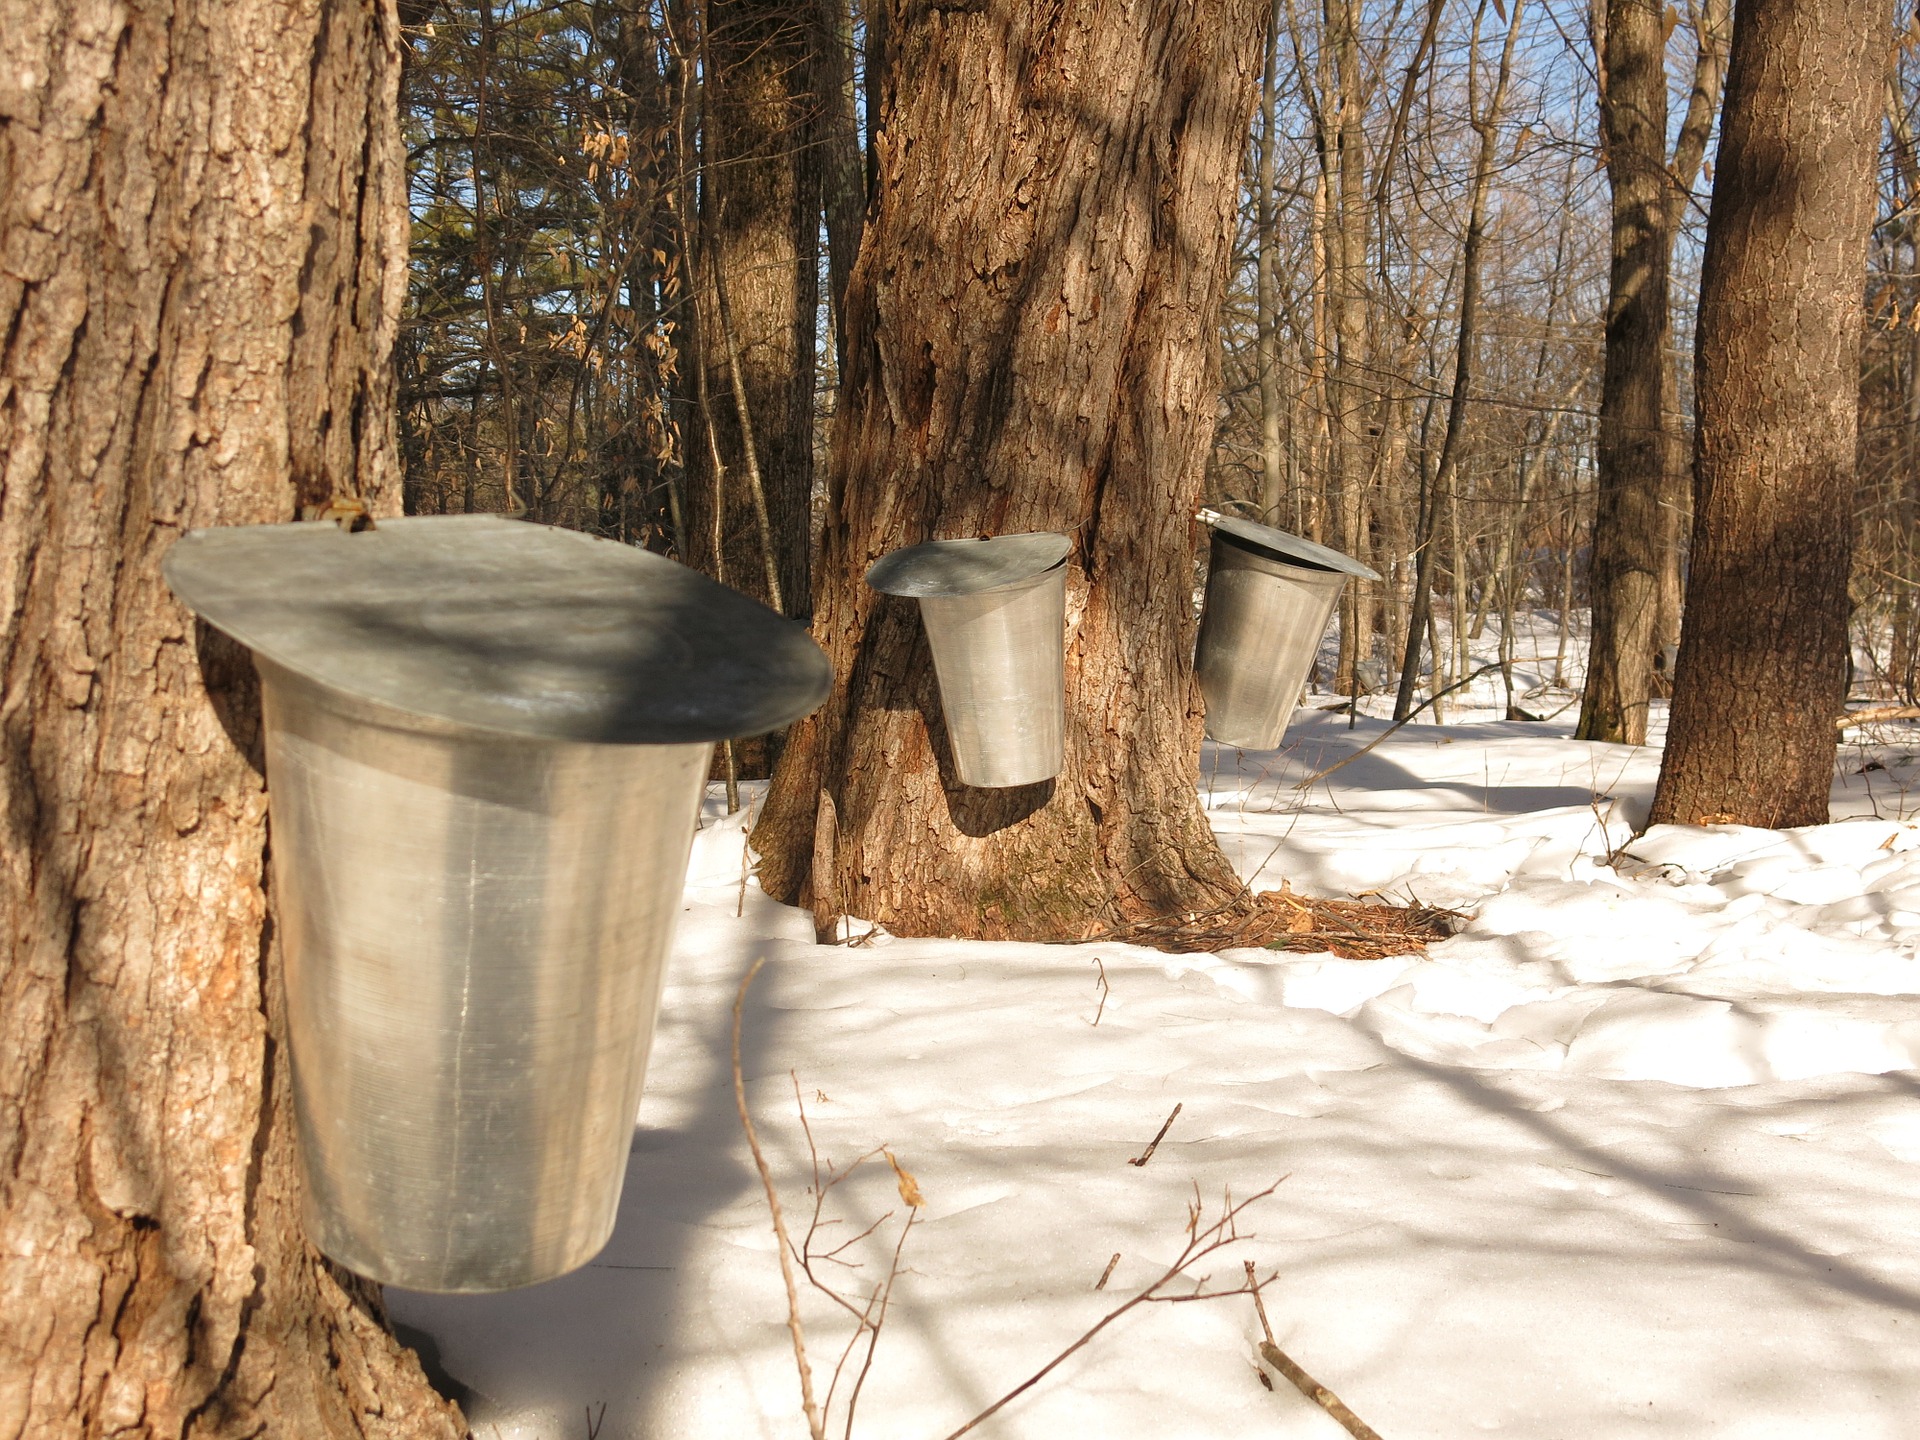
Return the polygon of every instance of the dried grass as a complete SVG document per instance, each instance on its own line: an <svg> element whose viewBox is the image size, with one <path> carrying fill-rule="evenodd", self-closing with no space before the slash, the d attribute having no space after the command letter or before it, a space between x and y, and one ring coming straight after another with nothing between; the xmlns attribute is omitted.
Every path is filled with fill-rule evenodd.
<svg viewBox="0 0 1920 1440"><path fill-rule="evenodd" d="M1466 919L1460 912L1417 904L1398 906L1358 900L1330 900L1301 896L1284 889L1260 893L1227 908L1179 917L1158 917L1110 932L1105 938L1178 953L1213 952L1236 947L1255 947L1297 952L1330 952L1347 960L1423 954L1427 943L1451 936Z"/></svg>

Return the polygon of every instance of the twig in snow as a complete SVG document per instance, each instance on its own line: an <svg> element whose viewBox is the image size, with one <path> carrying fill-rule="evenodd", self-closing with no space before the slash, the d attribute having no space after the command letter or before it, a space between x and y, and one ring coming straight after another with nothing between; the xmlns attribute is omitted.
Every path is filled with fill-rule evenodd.
<svg viewBox="0 0 1920 1440"><path fill-rule="evenodd" d="M1360 1420L1337 1395L1315 1380L1276 1345L1261 1295L1261 1285L1252 1262L1247 1260L1245 1267L1247 1285L1252 1293L1264 1336L1259 1348L1260 1355L1306 1396L1320 1406L1357 1440L1382 1440L1377 1432Z"/></svg>
<svg viewBox="0 0 1920 1440"><path fill-rule="evenodd" d="M1426 709L1447 695L1471 683L1482 675L1501 668L1498 661L1478 668L1462 679L1437 692L1410 711L1406 717L1392 724L1374 739L1334 764L1295 783L1295 789L1306 789L1366 754L1406 725Z"/></svg>
<svg viewBox="0 0 1920 1440"><path fill-rule="evenodd" d="M1138 1306L1147 1303L1181 1303L1218 1299L1251 1292L1245 1284L1226 1291L1207 1291L1205 1276L1196 1282L1193 1292L1177 1294L1160 1293L1196 1263L1245 1238L1237 1229L1237 1220L1248 1208L1273 1195L1286 1177L1236 1205L1226 1195L1220 1219L1203 1227L1202 1207L1197 1194L1189 1205L1186 1229L1188 1242L1165 1272L1143 1289L1113 1309L1036 1372L942 1440L955 1440L968 1433L1035 1385L1090 1342L1100 1332Z"/></svg>
<svg viewBox="0 0 1920 1440"><path fill-rule="evenodd" d="M1096 1291L1104 1290L1110 1278L1117 1266L1121 1258L1121 1252L1114 1252L1110 1260L1101 1275L1095 1286Z"/></svg>
<svg viewBox="0 0 1920 1440"><path fill-rule="evenodd" d="M1183 1107L1183 1102L1176 1105L1159 1131L1140 1156L1129 1160L1129 1164L1136 1167L1144 1167L1150 1159L1158 1145L1168 1132Z"/></svg>
<svg viewBox="0 0 1920 1440"><path fill-rule="evenodd" d="M736 911L736 918L741 918L744 913L744 901L750 873L750 838L753 827L753 813L751 808L742 826L742 860Z"/></svg>
<svg viewBox="0 0 1920 1440"><path fill-rule="evenodd" d="M740 1055L743 1008L750 985L766 962L765 954L758 956L741 982L733 1008L731 1066L737 1109L768 1201L788 1303L788 1324L799 1375L803 1408L812 1440L825 1440L824 1416L815 1402L810 1364L807 1357L797 1291L790 1256L792 1245L785 1226L777 1194L748 1109Z"/></svg>
<svg viewBox="0 0 1920 1440"><path fill-rule="evenodd" d="M1098 1009L1092 1023L1093 1027L1097 1027L1104 1012L1104 1006L1110 992L1110 987L1104 969L1104 964L1100 957L1096 956L1092 960L1098 968L1098 982L1101 988L1101 995Z"/></svg>

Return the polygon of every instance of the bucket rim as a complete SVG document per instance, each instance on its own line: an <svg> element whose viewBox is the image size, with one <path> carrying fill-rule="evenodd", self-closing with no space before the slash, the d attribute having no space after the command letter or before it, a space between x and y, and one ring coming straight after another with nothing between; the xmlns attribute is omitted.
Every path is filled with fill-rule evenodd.
<svg viewBox="0 0 1920 1440"><path fill-rule="evenodd" d="M945 598L974 595L1014 588L1061 567L1072 547L1071 537L1061 532L1021 532L1007 535L929 541L887 552L869 568L864 579L871 588L886 594L916 598Z"/></svg>
<svg viewBox="0 0 1920 1440"><path fill-rule="evenodd" d="M207 527L188 531L169 550L161 566L169 586L192 613L281 669L349 697L463 729L556 742L679 744L763 733L799 719L824 700L833 682L829 659L800 626L751 599L666 558L617 541L493 515L388 518L357 534L317 522Z"/></svg>
<svg viewBox="0 0 1920 1440"><path fill-rule="evenodd" d="M1267 525L1203 508L1196 517L1210 526L1216 536L1283 562L1336 572L1347 576L1370 580L1380 580L1379 573L1363 563L1339 551Z"/></svg>

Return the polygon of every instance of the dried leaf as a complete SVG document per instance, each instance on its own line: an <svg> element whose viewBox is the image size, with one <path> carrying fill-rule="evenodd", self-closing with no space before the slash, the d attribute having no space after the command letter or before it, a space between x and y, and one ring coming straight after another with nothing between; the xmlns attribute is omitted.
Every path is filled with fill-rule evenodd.
<svg viewBox="0 0 1920 1440"><path fill-rule="evenodd" d="M924 1198L913 1175L902 1166L890 1151L884 1151L885 1156L896 1176L899 1193L903 1202L916 1210L925 1204Z"/></svg>

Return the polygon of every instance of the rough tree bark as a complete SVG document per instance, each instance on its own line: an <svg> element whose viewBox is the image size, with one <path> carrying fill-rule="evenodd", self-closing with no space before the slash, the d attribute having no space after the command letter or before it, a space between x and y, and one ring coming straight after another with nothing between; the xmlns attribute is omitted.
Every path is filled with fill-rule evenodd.
<svg viewBox="0 0 1920 1440"><path fill-rule="evenodd" d="M234 0L5 0L0 5L0 741L0 1315L0 1435L20 1436L456 1437L465 1428L387 1333L377 1290L322 1261L302 1237L264 852L267 826L253 670L242 652L196 629L162 584L159 559L188 526L281 520L339 490L398 506L390 349L404 289L405 193L397 116L398 36L392 3Z"/></svg>
<svg viewBox="0 0 1920 1440"><path fill-rule="evenodd" d="M1066 939L1131 916L1231 903L1241 889L1212 839L1194 786L1200 715L1192 667L1193 514L1215 417L1217 332L1243 147L1269 14L1263 0L1148 0L1118 8L1087 0L997 0L960 10L892 0L885 18L889 64L878 144L879 182L849 293L849 370L837 419L815 633L834 660L839 684L825 707L793 731L755 836L768 889L790 900L810 895L823 928L837 913L868 917L903 933ZM1011 791L969 790L954 783L929 659L914 604L874 595L861 581L872 559L920 540L1039 529L1070 531L1067 761L1057 781Z"/></svg>
<svg viewBox="0 0 1920 1440"><path fill-rule="evenodd" d="M1728 0L1707 0L1698 14L1698 53L1689 104L1671 166L1667 161L1668 95L1665 55L1670 29L1662 0L1608 0L1601 47L1604 75L1600 104L1612 206L1610 283L1596 459L1598 480L1589 585L1592 598L1591 641L1578 738L1639 745L1646 740L1654 657L1660 646L1661 585L1679 535L1673 522L1679 437L1675 432L1672 376L1666 354L1671 330L1669 278L1674 238L1704 152L1718 100Z"/></svg>
<svg viewBox="0 0 1920 1440"><path fill-rule="evenodd" d="M1727 821L1775 827L1825 821L1836 745L1833 719L1843 702L1863 286L1892 7L1888 0L1745 0L1736 13L1702 280L1696 356L1695 519L1683 630L1668 741L1651 816L1653 823Z"/></svg>

